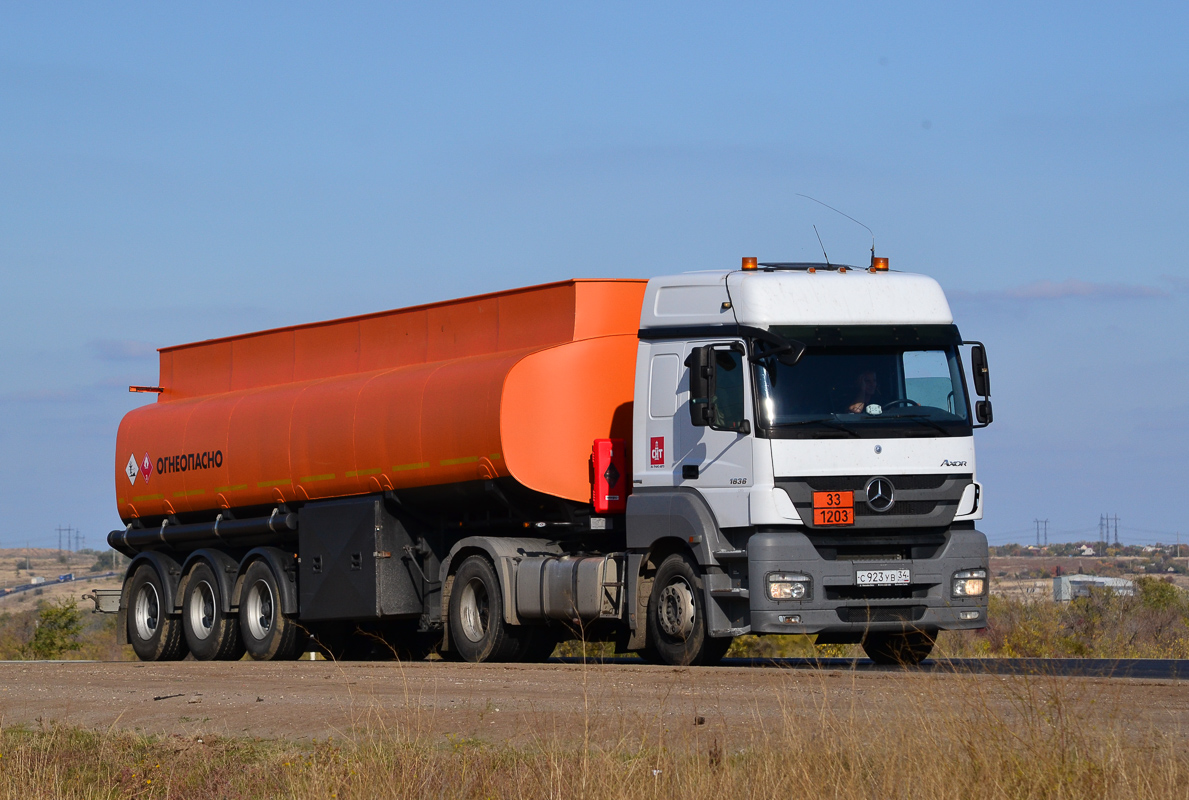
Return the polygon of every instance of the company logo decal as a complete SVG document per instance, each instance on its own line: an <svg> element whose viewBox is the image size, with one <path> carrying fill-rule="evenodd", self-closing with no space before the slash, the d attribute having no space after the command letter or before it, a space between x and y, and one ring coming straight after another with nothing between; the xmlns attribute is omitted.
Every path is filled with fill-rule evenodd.
<svg viewBox="0 0 1189 800"><path fill-rule="evenodd" d="M664 437L651 437L650 444L650 466L664 466L665 460L665 448Z"/></svg>
<svg viewBox="0 0 1189 800"><path fill-rule="evenodd" d="M940 466L947 467L963 467L967 466L967 461L951 461L947 459L944 459Z"/></svg>

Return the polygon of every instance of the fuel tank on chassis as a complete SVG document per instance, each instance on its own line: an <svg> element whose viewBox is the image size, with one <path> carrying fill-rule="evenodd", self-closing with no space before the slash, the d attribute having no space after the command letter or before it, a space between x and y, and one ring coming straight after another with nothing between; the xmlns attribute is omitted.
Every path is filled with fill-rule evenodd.
<svg viewBox="0 0 1189 800"><path fill-rule="evenodd" d="M630 438L633 380L643 281L571 281L161 349L159 400L128 413L119 425L114 480L122 520L356 495L386 490L510 477L532 490L581 502L590 501L588 462L594 438Z"/></svg>

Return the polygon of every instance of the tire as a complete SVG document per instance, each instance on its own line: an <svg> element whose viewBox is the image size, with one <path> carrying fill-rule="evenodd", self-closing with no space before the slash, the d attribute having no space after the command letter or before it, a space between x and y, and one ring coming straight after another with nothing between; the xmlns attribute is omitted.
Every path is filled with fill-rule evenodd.
<svg viewBox="0 0 1189 800"><path fill-rule="evenodd" d="M244 653L236 616L221 611L222 597L218 580L210 565L205 562L198 562L190 571L187 578L183 602L182 625L187 646L197 660L238 660Z"/></svg>
<svg viewBox="0 0 1189 800"><path fill-rule="evenodd" d="M503 621L503 601L501 588L493 566L485 557L476 555L465 558L455 574L451 592L448 613L452 649L462 660L474 663L508 661L515 660L522 648L526 634L521 630L508 625Z"/></svg>
<svg viewBox="0 0 1189 800"><path fill-rule="evenodd" d="M252 561L245 573L240 591L239 614L239 631L244 646L251 659L263 661L293 659L297 654L299 628L295 620L282 614L280 586L270 566L263 560Z"/></svg>
<svg viewBox="0 0 1189 800"><path fill-rule="evenodd" d="M904 633L888 634L870 634L862 641L862 648L869 658L877 665L892 666L916 666L929 656L933 648L936 635L923 631L909 631Z"/></svg>
<svg viewBox="0 0 1189 800"><path fill-rule="evenodd" d="M143 563L133 574L129 581L127 617L127 637L138 658L143 661L160 661L179 660L185 657L187 651L180 619L172 614L172 598L167 597L162 580L154 566Z"/></svg>
<svg viewBox="0 0 1189 800"><path fill-rule="evenodd" d="M732 642L730 637L718 639L709 637L706 625L707 620L702 580L696 568L684 554L672 554L663 560L657 570L648 603L647 618L647 643L643 656L650 662L675 666L710 665L718 662Z"/></svg>

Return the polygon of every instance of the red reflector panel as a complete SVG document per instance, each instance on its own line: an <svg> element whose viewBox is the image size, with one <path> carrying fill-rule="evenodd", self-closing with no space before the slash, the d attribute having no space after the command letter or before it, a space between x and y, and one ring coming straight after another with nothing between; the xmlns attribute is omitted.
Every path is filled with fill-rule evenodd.
<svg viewBox="0 0 1189 800"><path fill-rule="evenodd" d="M625 511L630 477L627 470L623 439L596 439L593 444L592 459L592 500L595 514L621 513Z"/></svg>

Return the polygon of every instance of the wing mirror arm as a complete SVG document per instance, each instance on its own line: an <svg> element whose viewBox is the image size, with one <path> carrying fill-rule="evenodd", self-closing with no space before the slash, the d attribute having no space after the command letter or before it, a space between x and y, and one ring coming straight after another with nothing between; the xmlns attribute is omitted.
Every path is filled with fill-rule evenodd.
<svg viewBox="0 0 1189 800"><path fill-rule="evenodd" d="M794 340L787 339L771 331L747 326L739 326L740 334L749 337L751 341L750 352L748 358L750 362L755 363L774 357L784 366L795 366L805 354L807 348L804 343Z"/></svg>

